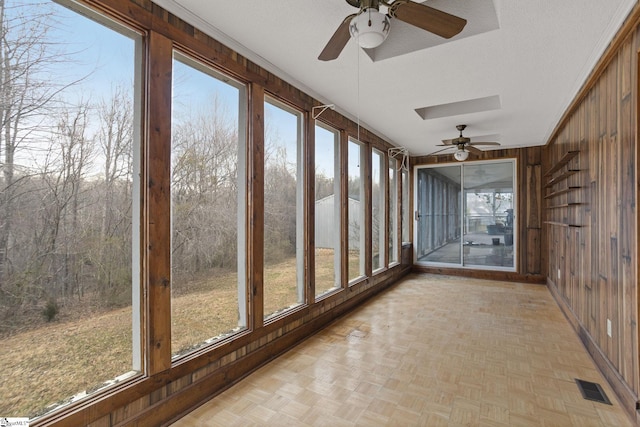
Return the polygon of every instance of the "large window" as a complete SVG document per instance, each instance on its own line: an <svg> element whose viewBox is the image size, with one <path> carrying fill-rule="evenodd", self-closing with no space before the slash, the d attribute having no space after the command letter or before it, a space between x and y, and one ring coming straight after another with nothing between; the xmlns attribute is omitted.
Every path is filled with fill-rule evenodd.
<svg viewBox="0 0 640 427"><path fill-rule="evenodd" d="M409 171L406 169L402 169L401 174L401 185L402 189L401 200L401 223L402 242L411 242L410 233L410 225L411 217L409 177Z"/></svg>
<svg viewBox="0 0 640 427"><path fill-rule="evenodd" d="M416 168L416 258L419 263L464 266L480 268L510 270L514 269L515 194L514 189L515 161L496 161Z"/></svg>
<svg viewBox="0 0 640 427"><path fill-rule="evenodd" d="M81 14L49 1L30 2L7 0L0 5L1 26L0 51L2 65L0 139L0 367L0 415L37 416L76 397L101 390L142 370L140 304L140 204L140 101L136 95L141 93L137 76L141 76L142 54L141 36L77 6Z"/></svg>
<svg viewBox="0 0 640 427"><path fill-rule="evenodd" d="M416 260L425 262L461 264L461 250L460 250L462 213L461 204L461 179L462 167L458 165L418 169L416 175L417 182L416 219Z"/></svg>
<svg viewBox="0 0 640 427"><path fill-rule="evenodd" d="M268 318L304 302L304 284L303 181L302 114L268 97L265 102L264 207L264 317Z"/></svg>
<svg viewBox="0 0 640 427"><path fill-rule="evenodd" d="M341 283L341 258L340 231L341 227L340 204L340 173L339 136L338 132L323 125L316 123L315 130L315 251L315 293L317 297L340 287Z"/></svg>
<svg viewBox="0 0 640 427"><path fill-rule="evenodd" d="M189 387L184 378L208 382L228 370L242 374L271 347L276 336L302 324L313 327L320 311L331 310L362 291L375 291L378 280L357 283L371 270L372 259L379 270L394 258L385 259L393 244L388 182L395 188L386 154L376 151L374 172L370 145L340 139L341 133L324 124L316 125L313 152L308 151L302 137L315 130L305 128L312 111L291 107L305 96L278 79L259 79L262 70L218 65L235 63L236 53L219 48L218 43L164 14L161 18L136 3L95 0L0 0L0 373L0 416L29 417L32 424L123 423L154 419L180 409L179 395ZM310 311L292 309L315 299L321 301ZM372 216L376 216L376 243L372 256ZM337 112L322 118L345 124ZM160 413L151 409L171 400ZM264 91L278 91L278 95L263 97ZM315 295L304 294L314 284ZM151 398L155 407L145 408Z"/></svg>
<svg viewBox="0 0 640 427"><path fill-rule="evenodd" d="M171 184L172 204L172 298L171 302L172 330L172 354L176 357L206 344L222 339L246 326L244 226L245 220L245 116L244 87L229 78L175 51L173 65L172 121L172 180Z"/></svg>
<svg viewBox="0 0 640 427"><path fill-rule="evenodd" d="M496 161L489 163L470 163L464 167L463 193L465 210L465 220L463 226L463 254L466 265L496 268L514 268L514 210L515 206L514 161Z"/></svg>
<svg viewBox="0 0 640 427"><path fill-rule="evenodd" d="M398 165L399 163L397 159L389 157L389 189L388 193L389 201L389 233L389 266L399 261L399 249L398 222L398 188L399 184L398 175Z"/></svg>
<svg viewBox="0 0 640 427"><path fill-rule="evenodd" d="M386 204L385 175L387 171L387 167L384 154L374 148L371 155L372 159L372 211L371 215L372 223L372 269L375 271L385 266L386 234L386 225L385 218Z"/></svg>
<svg viewBox="0 0 640 427"><path fill-rule="evenodd" d="M364 146L354 140L350 139L348 143L348 278L350 282L360 277L365 275L365 234L364 230L365 222L365 151Z"/></svg>

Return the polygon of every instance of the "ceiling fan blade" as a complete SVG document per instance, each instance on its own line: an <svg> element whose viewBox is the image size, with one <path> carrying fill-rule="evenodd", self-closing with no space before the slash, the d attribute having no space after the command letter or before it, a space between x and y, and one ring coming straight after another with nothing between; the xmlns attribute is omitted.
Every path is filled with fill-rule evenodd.
<svg viewBox="0 0 640 427"><path fill-rule="evenodd" d="M467 145L478 146L482 145L485 146L499 146L501 145L497 142L472 142L467 144Z"/></svg>
<svg viewBox="0 0 640 427"><path fill-rule="evenodd" d="M456 35L462 31L467 22L466 20L431 7L410 1L397 0L389 7L389 14L393 17L410 24L448 39Z"/></svg>
<svg viewBox="0 0 640 427"><path fill-rule="evenodd" d="M449 146L454 145L453 143L453 139L450 139L446 140L442 140L442 145L446 145Z"/></svg>
<svg viewBox="0 0 640 427"><path fill-rule="evenodd" d="M324 61L328 61L336 59L340 54L351 37L349 30L350 22L357 14L354 14L347 16L339 26L317 59Z"/></svg>
<svg viewBox="0 0 640 427"><path fill-rule="evenodd" d="M466 144L465 146L465 150L466 150L473 154L480 155L482 154L482 151L469 144Z"/></svg>
<svg viewBox="0 0 640 427"><path fill-rule="evenodd" d="M453 147L451 146L447 146L446 148L438 150L434 152L427 154L427 157L437 155L437 154L450 149Z"/></svg>

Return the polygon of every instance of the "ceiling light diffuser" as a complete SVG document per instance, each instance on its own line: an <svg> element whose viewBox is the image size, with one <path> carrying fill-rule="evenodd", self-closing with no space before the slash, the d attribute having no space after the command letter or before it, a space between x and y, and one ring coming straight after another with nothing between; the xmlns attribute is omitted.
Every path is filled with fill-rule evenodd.
<svg viewBox="0 0 640 427"><path fill-rule="evenodd" d="M469 152L463 149L457 149L454 154L454 158L458 161L464 161L468 158L469 154Z"/></svg>
<svg viewBox="0 0 640 427"><path fill-rule="evenodd" d="M368 49L378 47L385 40L388 35L390 27L389 17L373 8L367 8L352 19L349 29L351 36L355 39L362 48Z"/></svg>

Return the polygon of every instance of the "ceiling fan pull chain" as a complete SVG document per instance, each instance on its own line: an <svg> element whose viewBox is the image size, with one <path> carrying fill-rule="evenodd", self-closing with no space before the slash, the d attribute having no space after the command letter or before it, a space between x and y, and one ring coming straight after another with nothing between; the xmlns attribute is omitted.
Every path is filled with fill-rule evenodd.
<svg viewBox="0 0 640 427"><path fill-rule="evenodd" d="M360 143L360 50L356 45L357 68L357 73L356 71L357 77L357 139Z"/></svg>

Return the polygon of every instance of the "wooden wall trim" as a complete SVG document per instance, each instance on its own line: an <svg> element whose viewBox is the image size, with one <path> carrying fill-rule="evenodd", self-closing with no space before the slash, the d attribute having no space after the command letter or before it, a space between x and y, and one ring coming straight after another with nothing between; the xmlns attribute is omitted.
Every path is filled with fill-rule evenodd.
<svg viewBox="0 0 640 427"><path fill-rule="evenodd" d="M390 219L391 190L390 187L390 176L389 172L390 158L387 152L383 152L383 162L382 171L381 171L384 184L385 201L384 206L384 213L385 223L389 223ZM386 228L384 231L385 239L385 244L381 251L383 258L382 265L389 265L390 255L390 245L391 239L389 234L390 228Z"/></svg>
<svg viewBox="0 0 640 427"><path fill-rule="evenodd" d="M366 243L364 255L365 275L367 277L373 277L372 268L372 148L370 144L361 143L361 150L363 150L365 158L364 164L363 166L361 161L360 167L364 167L365 190L364 199L365 219L364 236L364 240Z"/></svg>
<svg viewBox="0 0 640 427"><path fill-rule="evenodd" d="M171 217L167 214L171 208L170 186L171 180L171 129L172 41L156 32L151 32L148 43L149 89L154 98L153 102L147 101L148 123L154 125L148 125L148 166L146 179L148 199L146 227L148 231L147 259L148 263L148 288L147 324L148 332L147 354L148 374L152 375L171 368L171 324L170 320L171 274L171 251L167 242L171 242Z"/></svg>
<svg viewBox="0 0 640 427"><path fill-rule="evenodd" d="M316 296L315 273L315 231L315 170L307 165L315 165L315 121L311 113L305 112L304 117L305 149L303 154L305 158L304 169L304 197L305 203L304 208L305 216L304 230L305 240L304 244L305 250L305 274L305 301L307 305L311 305L315 303Z"/></svg>
<svg viewBox="0 0 640 427"><path fill-rule="evenodd" d="M253 372L305 340L339 318L376 295L390 288L409 271L397 269L376 276L380 281L367 290L352 297L332 310L327 311L322 314L268 343L258 352L253 352L236 360L227 366L197 380L158 403L147 408L126 421L127 425L148 426L166 425L178 419L189 411L227 389ZM165 408L172 408L170 412Z"/></svg>
<svg viewBox="0 0 640 427"><path fill-rule="evenodd" d="M636 264L635 277L630 278L635 282L635 309L633 315L636 320L636 327L640 314L640 293L638 285L640 282L640 269L637 265L640 236L640 218L638 218L637 203L640 192L640 186L638 183L638 179L640 171L640 149L638 149L639 143L640 121L640 51L636 51L634 57L636 61L635 68L636 75L633 81L632 95L636 98L633 104L635 125L634 145L635 151L629 154L632 158L633 168L632 170L635 177L635 182L633 186L633 192L631 195L633 202L635 218L635 233L625 236L632 241L630 245L633 249L633 258L631 258L631 262ZM639 343L633 350L635 353L635 364L637 371L635 377L635 386L636 390L640 390L640 330L636 330L636 343ZM640 421L640 409L637 405L636 410L636 418ZM640 21L640 16L637 20Z"/></svg>
<svg viewBox="0 0 640 427"><path fill-rule="evenodd" d="M545 284L545 277L539 274L523 274L516 272L505 271L483 270L460 268L436 267L430 267L418 265L414 265L412 268L412 272L446 275L462 277L468 277L480 279L515 282L531 283L536 284Z"/></svg>
<svg viewBox="0 0 640 427"><path fill-rule="evenodd" d="M638 426L640 426L640 418L637 412L639 405L639 401L638 397L629 387L602 351L593 338L577 317L571 308L559 293L556 284L547 278L547 286L551 294L566 318L571 325L595 364L612 388L618 399L632 421Z"/></svg>
<svg viewBox="0 0 640 427"><path fill-rule="evenodd" d="M248 172L249 176L248 191L248 203L247 210L249 221L249 226L247 230L247 246L248 266L247 275L250 288L250 314L252 331L262 327L264 323L264 308L262 302L264 295L263 287L264 283L264 229L262 225L264 221L264 107L265 90L261 85L254 83L250 85L249 96L249 141Z"/></svg>
<svg viewBox="0 0 640 427"><path fill-rule="evenodd" d="M348 224L348 194L349 190L348 185L348 146L349 140L348 134L345 130L339 131L340 178L340 218L341 220L340 235L341 242L349 242L349 232L348 227L342 225ZM344 262L349 258L348 250L349 252L348 244L341 244L341 259L342 261L340 266L341 286L344 289L348 289L348 262Z"/></svg>
<svg viewBox="0 0 640 427"><path fill-rule="evenodd" d="M375 280L368 279L321 300L310 307L305 307L289 316L268 324L259 330L251 333L247 331L226 345L203 351L184 361L176 364L169 369L150 377L143 377L116 388L108 395L97 395L92 397L80 407L71 406L38 420L32 425L43 426L72 427L90 425L102 417L117 413L127 419L136 417L153 406L158 413L152 416L166 420L174 417L178 414L166 399L204 378L223 372L223 378L229 379L226 365L234 365L233 371L239 380L261 366L245 366L237 362L244 360L260 360L260 355L250 359L244 357L252 354L267 351L272 340L290 336L291 332L314 331L315 326L305 326L309 323L323 327L334 319L341 316L411 272L410 265L398 265L375 276ZM281 352L275 353L271 352L268 361L290 348L282 344L285 340L280 340ZM130 409L141 399L146 403L138 410ZM213 397L212 389L208 389L209 395L202 398L200 403ZM307 332L303 332L293 340L301 340ZM194 408L194 406L181 408L182 413ZM184 384L180 384L187 378L196 378ZM130 420L121 425L132 425ZM168 394L167 389L173 390Z"/></svg>

